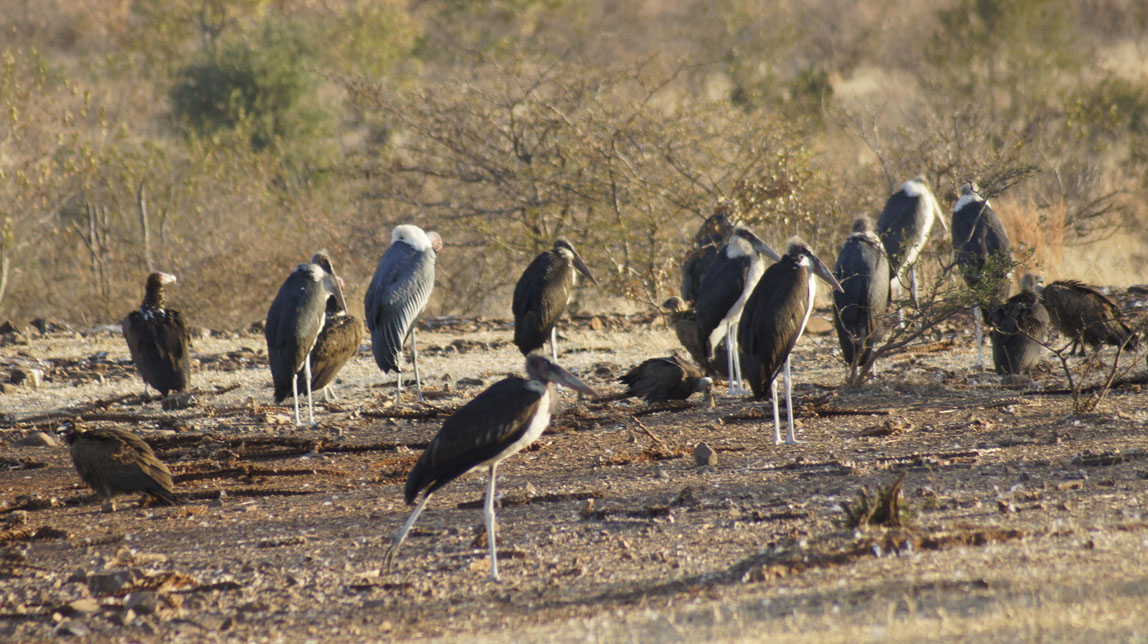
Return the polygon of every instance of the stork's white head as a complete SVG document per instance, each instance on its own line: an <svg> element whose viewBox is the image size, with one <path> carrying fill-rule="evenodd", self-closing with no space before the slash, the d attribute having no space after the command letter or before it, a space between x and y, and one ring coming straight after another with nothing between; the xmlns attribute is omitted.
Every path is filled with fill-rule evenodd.
<svg viewBox="0 0 1148 644"><path fill-rule="evenodd" d="M434 243L433 238L416 225L405 224L394 227L392 234L392 243L403 242L409 245L419 252L425 252L430 249L434 249ZM437 233L432 233L435 237L439 239L439 245L441 248L441 239Z"/></svg>

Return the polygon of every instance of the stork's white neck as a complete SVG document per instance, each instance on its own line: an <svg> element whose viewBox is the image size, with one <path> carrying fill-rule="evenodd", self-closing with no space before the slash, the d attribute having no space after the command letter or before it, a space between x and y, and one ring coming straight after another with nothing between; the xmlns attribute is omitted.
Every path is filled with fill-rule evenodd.
<svg viewBox="0 0 1148 644"><path fill-rule="evenodd" d="M968 193L961 196L961 197L953 208L954 213L973 203L988 203L975 193Z"/></svg>

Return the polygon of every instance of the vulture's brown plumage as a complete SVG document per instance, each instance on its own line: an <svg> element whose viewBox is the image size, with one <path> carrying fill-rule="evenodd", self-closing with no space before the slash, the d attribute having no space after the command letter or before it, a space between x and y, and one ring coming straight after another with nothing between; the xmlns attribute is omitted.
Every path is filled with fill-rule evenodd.
<svg viewBox="0 0 1148 644"><path fill-rule="evenodd" d="M111 510L115 510L114 495L143 492L168 505L179 505L169 469L154 453L151 447L140 438L126 431L109 428L99 428L86 431L79 430L73 421L66 421L61 429L61 435L69 446L73 462L82 480L106 501Z"/></svg>

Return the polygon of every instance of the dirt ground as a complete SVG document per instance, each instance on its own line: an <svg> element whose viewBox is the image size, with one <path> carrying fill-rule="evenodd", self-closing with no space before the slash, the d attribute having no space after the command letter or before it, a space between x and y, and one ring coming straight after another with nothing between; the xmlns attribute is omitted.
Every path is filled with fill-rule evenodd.
<svg viewBox="0 0 1148 644"><path fill-rule="evenodd" d="M195 404L172 412L146 401L117 328L27 334L28 343L0 346L0 381L16 370L43 372L41 386L5 384L0 404L0 641L35 641L70 635L86 641L200 642L474 641L478 642L863 641L1148 641L1148 522L1144 516L1148 499L1148 398L1135 383L1117 387L1095 413L1074 415L1062 372L1051 360L1032 391L1004 389L996 376L975 371L969 319L931 340L957 337L886 361L876 383L846 391L835 337L821 318L793 356L800 445L775 446L760 405L719 392L713 411L700 401L651 408L634 400L600 403L562 392L563 406L538 444L501 465L498 482L500 583L491 583L480 510L486 475L471 473L436 494L389 570L379 570L384 551L408 512L401 491L408 470L447 414L523 363L505 321L433 320L418 333L428 404L394 403L394 377L380 375L366 349L341 374L337 402L317 404L315 427L295 428L289 406L273 405L263 337L257 333L206 333L195 341ZM144 506L128 497L110 514L80 481L63 446L41 444L64 418L79 416L87 427L114 426L137 432L169 463L185 506ZM604 395L622 390L612 379L640 360L674 350L673 332L648 316L579 319L563 326L559 361ZM901 474L912 521L908 528L844 528L845 510L863 489L887 486ZM693 451L703 441L716 452L716 464L698 466Z"/></svg>

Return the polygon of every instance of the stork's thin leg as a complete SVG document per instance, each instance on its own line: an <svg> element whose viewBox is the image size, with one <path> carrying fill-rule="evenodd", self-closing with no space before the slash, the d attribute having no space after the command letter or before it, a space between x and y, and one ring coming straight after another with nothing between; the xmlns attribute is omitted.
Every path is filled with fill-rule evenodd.
<svg viewBox="0 0 1148 644"><path fill-rule="evenodd" d="M295 418L295 424L297 428L301 423L299 412L298 391L298 383L297 374L292 374L292 396L294 404Z"/></svg>
<svg viewBox="0 0 1148 644"><path fill-rule="evenodd" d="M491 465L489 475L489 485L484 506L484 517L486 525L489 549L490 559L491 580L497 582L499 578L496 544L496 526L494 505L496 474L496 465Z"/></svg>
<svg viewBox="0 0 1148 644"><path fill-rule="evenodd" d="M776 378L771 384L771 385L773 420L775 439L775 445L778 445L782 443L780 428L777 393L777 387Z"/></svg>
<svg viewBox="0 0 1148 644"><path fill-rule="evenodd" d="M892 299L896 302L897 312L897 328L904 328L904 320L903 309L901 301L901 285L900 276L895 275L891 281L891 285Z"/></svg>
<svg viewBox="0 0 1148 644"><path fill-rule="evenodd" d="M732 348L730 351L733 357L734 370L736 374L737 392L741 394L747 393L743 385L744 379L740 362L740 350L736 328L730 332L730 337Z"/></svg>
<svg viewBox="0 0 1148 644"><path fill-rule="evenodd" d="M910 280L910 294L915 308L919 310L920 306L918 296L918 284L916 278L915 265L909 270Z"/></svg>
<svg viewBox="0 0 1148 644"><path fill-rule="evenodd" d="M734 362L735 359L731 344L731 339L732 335L727 324L726 340L727 356L727 371L729 383L729 395L736 395L736 388L735 386L736 378ZM736 386L740 386L739 382Z"/></svg>
<svg viewBox="0 0 1148 644"><path fill-rule="evenodd" d="M421 380L418 368L416 343L415 334L415 325L412 325L411 330L411 339L412 361L415 377L417 397L418 402L421 403L425 402L421 388Z"/></svg>
<svg viewBox="0 0 1148 644"><path fill-rule="evenodd" d="M793 416L791 390L792 392L792 386L790 374L790 358L787 356L784 368L785 389L788 429L788 435L786 441L787 444L795 444L798 442L795 436L794 420Z"/></svg>
<svg viewBox="0 0 1148 644"><path fill-rule="evenodd" d="M556 336L556 327L552 327L550 334L550 341L552 352L552 361L557 363Z"/></svg>
<svg viewBox="0 0 1148 644"><path fill-rule="evenodd" d="M395 400L395 404L401 404L402 400L402 374L401 370L396 370L396 374L397 391Z"/></svg>
<svg viewBox="0 0 1148 644"><path fill-rule="evenodd" d="M304 369L305 373L307 399L309 422L310 425L315 425L313 410L311 380L312 376L311 371L311 357L309 353L305 359Z"/></svg>
<svg viewBox="0 0 1148 644"><path fill-rule="evenodd" d="M982 312L980 306L976 305L973 310L975 326L976 358L975 368L979 371L984 369L983 352Z"/></svg>
<svg viewBox="0 0 1148 644"><path fill-rule="evenodd" d="M383 558L383 570L389 570L393 562L393 560L399 548L405 539L408 533L429 500L432 494L428 493L416 506L398 532L394 537Z"/></svg>

